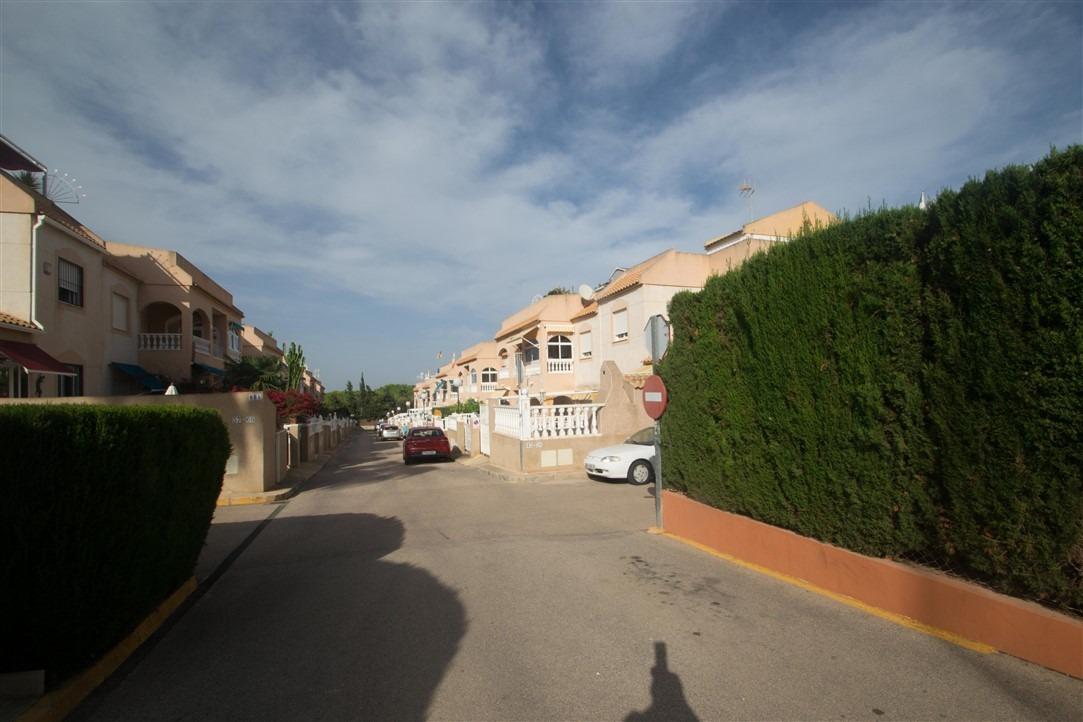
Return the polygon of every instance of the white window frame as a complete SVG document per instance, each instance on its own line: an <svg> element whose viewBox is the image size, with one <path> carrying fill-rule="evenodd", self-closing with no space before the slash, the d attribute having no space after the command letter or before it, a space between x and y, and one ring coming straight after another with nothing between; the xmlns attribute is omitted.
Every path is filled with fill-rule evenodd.
<svg viewBox="0 0 1083 722"><path fill-rule="evenodd" d="M591 337L591 331L587 331L579 334L580 342L580 356L583 358L592 358Z"/></svg>
<svg viewBox="0 0 1083 722"><path fill-rule="evenodd" d="M571 340L566 335L560 334L549 336L547 349L548 359L555 360L571 360L573 357L572 353L573 349Z"/></svg>
<svg viewBox="0 0 1083 722"><path fill-rule="evenodd" d="M614 341L623 341L628 339L628 323L627 308L612 312L612 323L613 337Z"/></svg>
<svg viewBox="0 0 1083 722"><path fill-rule="evenodd" d="M492 367L487 367L482 370L481 378L483 383L497 383L497 370Z"/></svg>

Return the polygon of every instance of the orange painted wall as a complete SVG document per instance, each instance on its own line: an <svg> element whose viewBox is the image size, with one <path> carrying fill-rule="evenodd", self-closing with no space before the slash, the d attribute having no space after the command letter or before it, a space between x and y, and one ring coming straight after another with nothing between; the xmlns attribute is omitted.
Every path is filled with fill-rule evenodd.
<svg viewBox="0 0 1083 722"><path fill-rule="evenodd" d="M809 582L818 587L990 646L1017 657L1083 679L1083 621L945 575L883 559L867 557L735 514L715 509L668 490L663 497L664 530L739 559Z"/></svg>

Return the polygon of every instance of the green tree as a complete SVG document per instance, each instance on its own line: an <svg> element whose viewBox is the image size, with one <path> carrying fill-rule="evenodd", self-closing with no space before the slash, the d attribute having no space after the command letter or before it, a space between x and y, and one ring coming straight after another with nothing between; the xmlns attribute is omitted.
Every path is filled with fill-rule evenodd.
<svg viewBox="0 0 1083 722"><path fill-rule="evenodd" d="M228 388L235 387L254 390L282 390L287 382L278 358L272 357L243 357L236 361L227 359L225 371L224 386Z"/></svg>
<svg viewBox="0 0 1083 722"><path fill-rule="evenodd" d="M291 342L285 355L285 359L287 368L287 390L300 390L302 385L303 375L305 364L305 359L302 347L294 342Z"/></svg>

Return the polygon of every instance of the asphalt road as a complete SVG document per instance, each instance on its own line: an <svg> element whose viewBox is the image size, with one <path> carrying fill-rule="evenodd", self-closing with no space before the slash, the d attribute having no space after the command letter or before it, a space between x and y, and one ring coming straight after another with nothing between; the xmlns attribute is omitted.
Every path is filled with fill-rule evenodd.
<svg viewBox="0 0 1083 722"><path fill-rule="evenodd" d="M366 433L353 436L305 490L279 509L224 510L216 521L216 539L231 539L230 548L265 521L258 535L169 630L76 713L76 720L679 720L782 719L1079 720L1083 717L1083 683L1003 655L982 655L888 622L644 531L653 521L653 498L643 488L589 481L508 482L458 462L402 466L397 442L376 442ZM225 556L219 542L200 567L204 580Z"/></svg>

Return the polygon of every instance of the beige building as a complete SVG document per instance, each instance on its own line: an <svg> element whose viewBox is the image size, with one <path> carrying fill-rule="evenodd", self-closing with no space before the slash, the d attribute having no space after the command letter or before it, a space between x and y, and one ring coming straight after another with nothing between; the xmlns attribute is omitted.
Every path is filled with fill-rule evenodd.
<svg viewBox="0 0 1083 722"><path fill-rule="evenodd" d="M234 305L232 295L182 255L174 251L113 242L107 242L107 248L114 262L142 282L136 318L138 323L137 345L140 365L149 371L175 382L191 382L212 388L219 387L227 359L240 360L242 347L243 313Z"/></svg>
<svg viewBox="0 0 1083 722"><path fill-rule="evenodd" d="M51 201L0 170L0 397L49 397L130 393L144 388L136 347L136 305L141 282L109 257L104 241Z"/></svg>
<svg viewBox="0 0 1083 722"><path fill-rule="evenodd" d="M246 357L272 357L278 359L284 363L284 353L273 336L250 324L244 324L242 328L241 341L241 356Z"/></svg>

